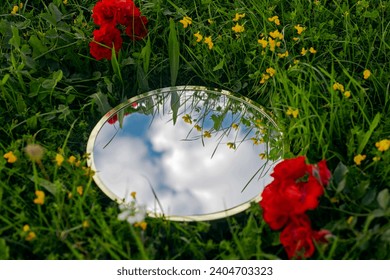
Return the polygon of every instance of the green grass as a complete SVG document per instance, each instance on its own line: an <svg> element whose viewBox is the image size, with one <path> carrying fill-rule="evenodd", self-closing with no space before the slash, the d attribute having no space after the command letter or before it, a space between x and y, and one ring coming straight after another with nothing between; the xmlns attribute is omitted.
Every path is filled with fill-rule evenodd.
<svg viewBox="0 0 390 280"><path fill-rule="evenodd" d="M279 233L271 230L262 219L261 209L256 204L240 216L217 222L179 223L158 219L148 219L146 231L117 219L119 207L104 196L94 183L86 166L86 144L91 130L103 114L123 100L150 90L168 86L193 84L226 89L255 100L272 113L283 133L286 146L284 158L305 154L312 163L326 158L333 177L318 208L309 213L314 227L329 229L333 235L328 244L320 245L313 259L390 259L390 207L388 190L390 186L390 151L379 152L374 143L390 137L390 1L321 0L317 1L293 0L240 1L182 0L151 0L135 1L149 21L147 38L134 42L127 39L116 61L96 61L90 56L88 45L95 27L91 18L91 10L96 2L88 0L68 0L66 5L61 1L26 0L22 1L7 1L0 9L0 259L283 259L287 257L279 241ZM277 29L285 35L274 51L262 47L257 41ZM42 159L30 159L24 148L34 143L44 148ZM236 12L246 16L238 21L246 29L237 35L232 29ZM205 37L211 36L214 44L212 50L202 41L197 43L194 35L197 31ZM43 205L34 204L35 190L44 190L46 197ZM11 151L17 156L16 163L10 163L2 156ZM262 77L271 66L276 74L260 84ZM192 23L186 29L179 21L185 16L192 17ZM340 82L351 95L347 97L333 85ZM367 156L358 166L353 159L358 153ZM54 159L58 153L64 156L64 162L59 166ZM15 4L24 4L15 15L10 14ZM280 26L267 19L275 15L279 16ZM367 80L362 76L365 68L373 73ZM286 113L290 108L299 112L296 118ZM299 36L295 27L299 24L306 28ZM317 52L302 54L302 48L308 50L312 47ZM35 232L36 238L28 240L29 232ZM76 162L68 162L70 156L76 156ZM283 58L277 56L287 51L289 55ZM30 231L22 231L27 223Z"/></svg>

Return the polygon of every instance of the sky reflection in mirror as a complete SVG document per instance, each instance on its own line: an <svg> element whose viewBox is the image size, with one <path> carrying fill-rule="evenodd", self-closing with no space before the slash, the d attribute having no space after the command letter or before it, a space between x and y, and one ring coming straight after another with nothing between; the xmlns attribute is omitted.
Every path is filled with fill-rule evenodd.
<svg viewBox="0 0 390 280"><path fill-rule="evenodd" d="M118 201L131 201L131 193L136 191L138 203L146 206L150 212L163 214L167 216L174 215L182 216L201 215L224 211L254 199L259 196L265 185L272 181L270 174L275 161L270 159L270 142L275 136L275 127L262 112L231 96L202 90L181 90L172 92L164 92L152 95L127 103L118 111L112 112L97 134L93 148L93 157L96 174L104 186L103 190Z"/></svg>

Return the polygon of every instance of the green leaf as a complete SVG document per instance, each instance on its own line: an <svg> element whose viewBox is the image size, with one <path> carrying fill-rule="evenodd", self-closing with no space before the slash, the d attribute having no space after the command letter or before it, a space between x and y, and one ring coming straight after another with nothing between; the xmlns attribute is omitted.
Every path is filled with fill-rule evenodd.
<svg viewBox="0 0 390 280"><path fill-rule="evenodd" d="M171 93L171 108L173 115L173 124L175 125L177 120L178 112L180 105L180 98L177 92L175 91Z"/></svg>
<svg viewBox="0 0 390 280"><path fill-rule="evenodd" d="M382 209L386 210L389 204L390 197L389 194L389 190L387 189L385 189L380 192L379 193L377 197L377 201L379 205Z"/></svg>
<svg viewBox="0 0 390 280"><path fill-rule="evenodd" d="M180 52L178 39L174 20L171 17L170 22L170 29L168 41L168 51L170 67L171 81L171 86L175 86L178 74L180 61L179 60L179 56Z"/></svg>
<svg viewBox="0 0 390 280"><path fill-rule="evenodd" d="M9 251L10 251L8 246L7 245L5 240L1 238L0 241L0 260L8 260L9 258Z"/></svg>
<svg viewBox="0 0 390 280"><path fill-rule="evenodd" d="M39 178L36 178L37 182L37 184L45 189L52 194L55 195L55 194L57 190L57 185L45 179L41 178L37 177ZM29 179L33 182L35 182L35 177L33 176L29 176Z"/></svg>
<svg viewBox="0 0 390 280"><path fill-rule="evenodd" d="M104 94L100 92L93 94L90 97L98 107L98 110L101 114L105 114L106 113L112 108L108 102L107 96Z"/></svg>
<svg viewBox="0 0 390 280"><path fill-rule="evenodd" d="M12 37L9 41L9 45L10 44L16 48L18 49L20 46L20 40L19 31L17 27L13 26L11 26L12 33Z"/></svg>
<svg viewBox="0 0 390 280"><path fill-rule="evenodd" d="M143 60L143 67L144 73L147 73L149 70L150 61L151 51L151 45L150 38L149 36L145 47L143 47L141 53Z"/></svg>
<svg viewBox="0 0 390 280"><path fill-rule="evenodd" d="M334 171L332 178L332 179L337 189L338 194L340 192L345 188L346 182L346 176L349 171L347 166L346 166L341 162L339 162L339 163Z"/></svg>
<svg viewBox="0 0 390 280"><path fill-rule="evenodd" d="M379 123L381 118L381 114L379 113L377 113L375 117L370 126L370 127L369 131L366 132L357 150L357 154L361 154L368 142L372 134Z"/></svg>
<svg viewBox="0 0 390 280"><path fill-rule="evenodd" d="M224 64L225 62L223 58L218 64L219 65L216 65L213 69L213 71L215 71L223 69Z"/></svg>
<svg viewBox="0 0 390 280"><path fill-rule="evenodd" d="M114 47L112 47L111 65L112 65L113 70L116 75L120 80L121 84L123 84L123 80L121 72L121 69L117 59L117 55Z"/></svg>

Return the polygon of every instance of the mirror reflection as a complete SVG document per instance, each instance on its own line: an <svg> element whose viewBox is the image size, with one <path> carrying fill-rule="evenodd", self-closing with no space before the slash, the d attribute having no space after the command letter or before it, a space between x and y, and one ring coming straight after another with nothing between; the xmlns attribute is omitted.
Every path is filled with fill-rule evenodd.
<svg viewBox="0 0 390 280"><path fill-rule="evenodd" d="M242 210L249 206L249 202L257 200L263 188L272 181L270 174L279 154L279 135L272 119L259 108L253 105L248 101L224 92L198 87L177 87L158 90L132 99L112 110L98 123L91 135L88 145L88 151L91 155L90 164L95 173L94 179L100 188L111 198L121 203L132 201L131 193L136 191L138 204L145 205L151 215L181 218L190 217L198 220L222 217Z"/></svg>

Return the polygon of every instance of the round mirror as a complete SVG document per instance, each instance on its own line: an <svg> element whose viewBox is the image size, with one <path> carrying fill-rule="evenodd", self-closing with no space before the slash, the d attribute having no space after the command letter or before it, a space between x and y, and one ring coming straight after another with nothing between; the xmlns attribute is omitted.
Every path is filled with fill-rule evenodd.
<svg viewBox="0 0 390 280"><path fill-rule="evenodd" d="M160 89L132 98L108 112L99 122L91 133L86 151L90 155L88 165L95 171L94 180L101 190L109 197L119 203L126 203L132 200L131 193L136 192L138 204L145 206L150 216L164 216L170 220L193 221L218 219L232 215L247 209L252 201L258 201L263 188L273 180L270 174L275 163L279 160L281 149L280 135L274 122L264 110L247 99L238 97L228 92L196 86L185 86Z"/></svg>

